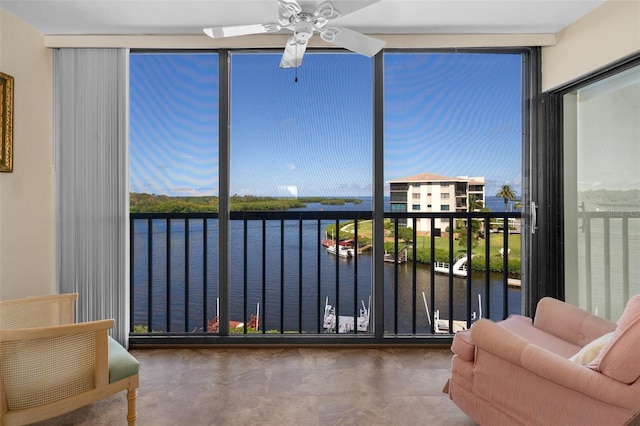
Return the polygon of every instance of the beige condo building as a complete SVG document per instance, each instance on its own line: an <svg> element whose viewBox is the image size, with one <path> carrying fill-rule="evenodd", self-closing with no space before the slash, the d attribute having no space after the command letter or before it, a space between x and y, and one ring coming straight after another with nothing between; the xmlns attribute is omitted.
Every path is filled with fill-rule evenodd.
<svg viewBox="0 0 640 426"><path fill-rule="evenodd" d="M450 177L427 173L396 179L389 181L390 187L390 208L392 212L466 212L469 208L470 198L474 198L485 205L485 177L470 177L466 176ZM445 230L449 225L449 218L434 218L434 229L437 234ZM417 219L416 224L418 232L430 232L431 228L430 219ZM412 221L405 220L401 225L413 227Z"/></svg>

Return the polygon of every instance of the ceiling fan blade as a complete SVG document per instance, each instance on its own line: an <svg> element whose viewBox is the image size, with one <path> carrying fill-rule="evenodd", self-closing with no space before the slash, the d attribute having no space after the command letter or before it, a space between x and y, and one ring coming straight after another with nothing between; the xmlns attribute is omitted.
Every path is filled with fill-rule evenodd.
<svg viewBox="0 0 640 426"><path fill-rule="evenodd" d="M279 31L281 27L277 24L251 24L248 25L216 27L206 28L202 30L210 37L215 38L219 38L237 36Z"/></svg>
<svg viewBox="0 0 640 426"><path fill-rule="evenodd" d="M356 11L372 5L381 1L382 0L358 0L346 1L342 0L337 2L338 4L333 6L339 13L342 18L347 15ZM325 3L331 3L330 0Z"/></svg>
<svg viewBox="0 0 640 426"><path fill-rule="evenodd" d="M343 27L336 26L332 26L325 29L321 34L321 38L328 42L347 49L353 52L362 54L369 57L373 56L383 48L386 42Z"/></svg>
<svg viewBox="0 0 640 426"><path fill-rule="evenodd" d="M308 40L297 40L294 36L287 41L284 53L281 60L280 68L292 68L299 67L302 63L303 56L306 50Z"/></svg>

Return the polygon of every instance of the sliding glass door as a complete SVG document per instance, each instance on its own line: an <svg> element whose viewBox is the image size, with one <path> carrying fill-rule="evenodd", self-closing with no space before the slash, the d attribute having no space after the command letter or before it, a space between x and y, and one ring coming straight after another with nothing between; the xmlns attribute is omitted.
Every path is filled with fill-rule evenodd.
<svg viewBox="0 0 640 426"><path fill-rule="evenodd" d="M565 295L567 301L609 319L616 320L620 315L629 297L640 292L640 271L637 260L640 256L640 154L640 66L636 66L571 91L563 95L564 163Z"/></svg>

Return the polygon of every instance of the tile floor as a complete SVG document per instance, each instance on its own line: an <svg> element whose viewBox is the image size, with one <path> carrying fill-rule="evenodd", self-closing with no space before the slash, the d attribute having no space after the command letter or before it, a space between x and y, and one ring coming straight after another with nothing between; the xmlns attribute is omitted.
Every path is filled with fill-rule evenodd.
<svg viewBox="0 0 640 426"><path fill-rule="evenodd" d="M449 373L451 351L443 349L403 348L368 349L360 348L304 348L193 349L159 349L130 351L141 363L141 380L138 399L138 426L251 425L433 425L470 426L475 424L451 402L441 391ZM38 425L68 426L75 425L126 425L126 397L125 392Z"/></svg>

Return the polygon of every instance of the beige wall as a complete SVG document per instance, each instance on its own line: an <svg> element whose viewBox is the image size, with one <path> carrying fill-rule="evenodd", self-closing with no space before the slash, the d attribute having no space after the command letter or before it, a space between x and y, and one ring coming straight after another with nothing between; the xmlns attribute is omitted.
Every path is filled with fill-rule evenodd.
<svg viewBox="0 0 640 426"><path fill-rule="evenodd" d="M640 0L608 0L607 2L564 30L557 34L557 45L543 48L542 52L543 86L544 91L555 88L627 56L640 51Z"/></svg>
<svg viewBox="0 0 640 426"><path fill-rule="evenodd" d="M52 163L53 134L52 115L52 53L45 47L44 36L0 8L0 71L14 77L14 165L12 173L0 173L0 298L11 298L32 295L55 293L55 234L54 211L54 179Z"/></svg>
<svg viewBox="0 0 640 426"><path fill-rule="evenodd" d="M0 173L0 299L55 292L55 227L53 158L52 53L45 45L63 44L60 40L47 42L44 36L0 8L0 70L15 77L14 173ZM640 50L640 0L611 0L556 36L542 40L541 45L557 40L557 45L543 48L543 86L545 90L561 85L615 60ZM129 40L126 44L135 44Z"/></svg>

